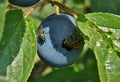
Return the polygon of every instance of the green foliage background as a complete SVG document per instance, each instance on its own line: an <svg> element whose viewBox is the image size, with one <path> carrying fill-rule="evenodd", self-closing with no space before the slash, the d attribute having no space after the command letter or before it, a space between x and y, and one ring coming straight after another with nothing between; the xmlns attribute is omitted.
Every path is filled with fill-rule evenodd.
<svg viewBox="0 0 120 82"><path fill-rule="evenodd" d="M37 51L36 46L36 36L35 31L36 29L44 18L54 13L55 13L55 7L50 4L46 4L35 9L33 13L29 15L26 19L24 16L24 12L30 8L22 8L15 6L12 5L8 3L8 0L1 0L0 3L0 82L55 82L119 82L120 80L120 57L120 15L119 17L120 11L120 1L118 0L60 0L60 2L67 6L77 13L78 15L77 21L76 21L84 39L85 44L82 52L78 60L74 65L64 68L54 68L42 62L38 57L36 58Z"/></svg>

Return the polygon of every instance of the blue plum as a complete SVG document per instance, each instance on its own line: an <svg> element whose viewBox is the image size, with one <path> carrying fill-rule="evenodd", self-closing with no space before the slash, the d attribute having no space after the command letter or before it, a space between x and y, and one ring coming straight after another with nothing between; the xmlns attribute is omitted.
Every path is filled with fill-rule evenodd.
<svg viewBox="0 0 120 82"><path fill-rule="evenodd" d="M49 64L50 65L56 67L63 67L68 66L72 64L76 61L80 54L83 47L83 43L84 43L81 36L80 37L80 33L77 28L76 21L73 17L67 14L60 13L62 14L58 15L54 14L49 16L45 19L43 21L38 28L36 34L37 32L37 50L38 54L42 60ZM78 43L77 42L76 44L77 40L79 40Z"/></svg>
<svg viewBox="0 0 120 82"><path fill-rule="evenodd" d="M9 0L9 1L11 4L23 7L28 7L33 5L40 1L41 0Z"/></svg>

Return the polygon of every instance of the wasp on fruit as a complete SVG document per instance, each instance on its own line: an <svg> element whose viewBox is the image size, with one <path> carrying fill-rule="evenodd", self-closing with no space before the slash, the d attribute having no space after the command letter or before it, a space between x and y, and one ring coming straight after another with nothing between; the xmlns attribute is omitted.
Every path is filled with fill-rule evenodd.
<svg viewBox="0 0 120 82"><path fill-rule="evenodd" d="M42 28L42 27L38 29L37 32L38 38L43 41L45 40L45 36L44 31Z"/></svg>
<svg viewBox="0 0 120 82"><path fill-rule="evenodd" d="M80 47L82 40L81 38L75 40L69 41L65 38L63 40L62 47L68 49L66 50L70 51L74 48L80 48Z"/></svg>
<svg viewBox="0 0 120 82"><path fill-rule="evenodd" d="M41 40L45 40L45 37L44 32L45 31L41 30L39 32L39 37Z"/></svg>

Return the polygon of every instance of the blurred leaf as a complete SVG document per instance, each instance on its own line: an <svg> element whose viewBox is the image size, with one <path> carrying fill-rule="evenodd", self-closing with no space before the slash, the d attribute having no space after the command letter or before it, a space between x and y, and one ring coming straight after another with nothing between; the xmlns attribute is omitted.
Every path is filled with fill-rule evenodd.
<svg viewBox="0 0 120 82"><path fill-rule="evenodd" d="M3 30L4 23L5 19L5 15L7 4L7 0L0 0L0 41L1 41Z"/></svg>
<svg viewBox="0 0 120 82"><path fill-rule="evenodd" d="M95 70L88 68L87 70L87 68L78 72L75 72L72 67L71 68L67 68L54 70L54 71L47 75L42 77L37 78L31 81L32 82L49 82L47 81L52 82L99 82L98 76L96 72L92 72L94 71L95 71Z"/></svg>
<svg viewBox="0 0 120 82"><path fill-rule="evenodd" d="M35 31L34 22L29 19L25 21L23 15L22 11L20 10L10 10L12 11L8 11L6 15L5 27L4 28L3 36L0 43L0 75L0 82L26 82L28 77L29 76L31 71L33 67L35 57L36 53L36 46ZM3 76L4 74L4 78Z"/></svg>
<svg viewBox="0 0 120 82"><path fill-rule="evenodd" d="M95 11L100 12L107 12L111 13L120 14L120 10L119 12L120 8L120 0L91 0L91 8L93 12L97 12Z"/></svg>
<svg viewBox="0 0 120 82"><path fill-rule="evenodd" d="M71 0L76 4L84 3L84 0Z"/></svg>
<svg viewBox="0 0 120 82"><path fill-rule="evenodd" d="M120 81L119 76L120 78L120 70L119 72L120 68L118 64L117 66L118 63L120 63L119 53L116 54L116 51L113 46L114 46L114 40L120 40L120 37L117 36L120 36L120 35L117 31L118 29L116 28L120 28L120 21L119 23L120 18L119 16L111 14L101 13L92 13L90 14L85 15L87 19L86 21L81 21L79 17L78 20L78 25L80 29L86 37L83 38L85 38L85 42L89 47L90 48L94 51L98 65L98 68L101 82L116 82ZM107 31L104 29L102 29L103 27L107 29L111 29L112 30ZM108 32L110 31L110 33ZM118 50L117 52L119 52ZM115 33L116 32L118 33ZM116 65L115 63L116 62Z"/></svg>

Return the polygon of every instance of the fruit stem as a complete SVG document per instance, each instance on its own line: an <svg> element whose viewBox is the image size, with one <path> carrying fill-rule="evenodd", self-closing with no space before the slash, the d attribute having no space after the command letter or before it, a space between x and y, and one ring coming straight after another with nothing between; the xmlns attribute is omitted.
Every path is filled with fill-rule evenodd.
<svg viewBox="0 0 120 82"><path fill-rule="evenodd" d="M44 1L41 1L34 5L24 12L24 16L25 18L30 14L31 14L33 10L37 8L38 6L42 6L42 5L47 3L49 1L46 0L42 0Z"/></svg>
<svg viewBox="0 0 120 82"><path fill-rule="evenodd" d="M77 19L77 14L71 10L71 9L64 5L56 1L52 1L53 4L58 6L58 7L66 12L72 16Z"/></svg>
<svg viewBox="0 0 120 82"><path fill-rule="evenodd" d="M59 15L60 13L60 9L56 4L56 14ZM59 2L59 0L56 1Z"/></svg>

